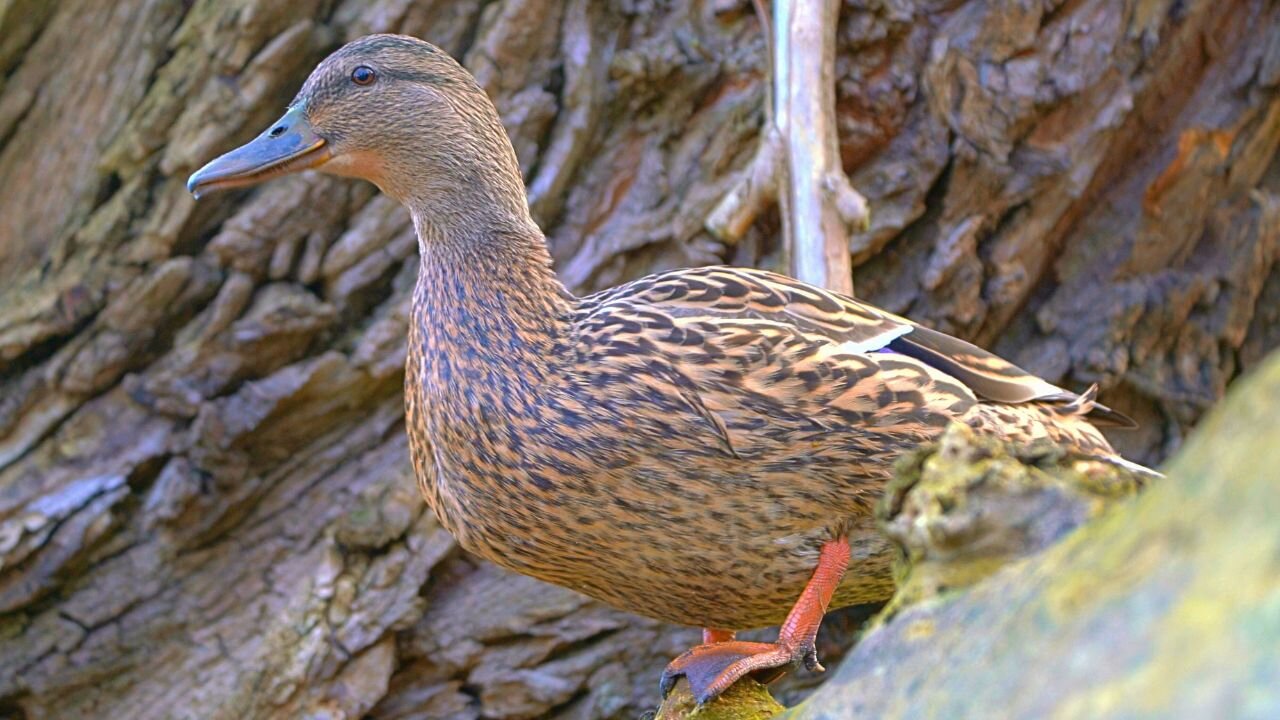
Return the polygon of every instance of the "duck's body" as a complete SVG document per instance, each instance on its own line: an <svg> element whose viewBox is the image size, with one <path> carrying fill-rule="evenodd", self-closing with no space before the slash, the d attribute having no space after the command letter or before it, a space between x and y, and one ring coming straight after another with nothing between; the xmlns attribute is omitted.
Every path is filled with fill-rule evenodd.
<svg viewBox="0 0 1280 720"><path fill-rule="evenodd" d="M657 274L582 299L569 296L550 273L540 234L504 241L528 254L519 263L473 251L463 255L424 253L415 298L407 378L408 420L416 473L428 503L465 548L510 569L567 587L628 610L670 622L732 630L779 624L811 576L821 547L834 537L850 536L856 557L834 596L834 606L881 600L892 591L887 542L874 530L871 510L899 454L935 437L951 419L1019 440L1049 437L1091 454L1111 454L1106 441L1069 401L1073 397L979 350L949 338L955 348L975 353L966 363L987 359L986 382L1042 401L992 404L951 374L892 348L928 331L854 301L773 273L743 268L711 267Z"/></svg>
<svg viewBox="0 0 1280 720"><path fill-rule="evenodd" d="M675 660L667 675L687 674L700 698L712 697L744 674L798 662L817 667L812 640L825 607L886 598L891 589L888 547L873 529L871 509L899 456L959 419L984 432L1025 441L1048 437L1077 452L1110 459L1114 452L1089 420L1116 421L1119 416L973 346L876 309L779 275L743 268L707 268L661 273L585 298L574 297L556 280L542 233L530 218L515 156L491 103L467 72L440 50L410 37L374 36L351 43L324 60L276 127L192 175L192 192L245 185L307 167L369 179L409 208L418 233L421 261L410 328L406 405L414 467L426 501L465 548L510 569L583 592L620 608L661 619L717 629L706 644ZM776 624L786 618L778 644L730 642L724 631Z"/></svg>

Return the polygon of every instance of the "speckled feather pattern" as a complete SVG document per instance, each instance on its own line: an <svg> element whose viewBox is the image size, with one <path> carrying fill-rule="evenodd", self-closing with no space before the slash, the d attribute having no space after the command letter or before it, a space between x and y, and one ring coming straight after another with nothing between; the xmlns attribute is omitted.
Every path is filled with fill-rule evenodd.
<svg viewBox="0 0 1280 720"><path fill-rule="evenodd" d="M882 348L915 326L863 304L769 272L739 268L707 268L661 273L586 298L572 299L536 261L526 277L510 265L486 281L466 274L475 259L449 261L438 247L424 256L412 332L407 397L414 458L424 497L465 548L508 568L571 588L618 607L667 621L737 630L780 623L810 577L822 544L841 533L851 538L855 558L833 601L833 607L883 599L892 591L889 547L875 532L870 513L899 454L935 437L954 418L981 430L1015 439L1051 438L1089 454L1110 455L1111 449L1069 395L972 346L969 365L1001 374L1009 382L1035 382L1060 394L1058 402L985 403L966 384L918 359Z"/></svg>

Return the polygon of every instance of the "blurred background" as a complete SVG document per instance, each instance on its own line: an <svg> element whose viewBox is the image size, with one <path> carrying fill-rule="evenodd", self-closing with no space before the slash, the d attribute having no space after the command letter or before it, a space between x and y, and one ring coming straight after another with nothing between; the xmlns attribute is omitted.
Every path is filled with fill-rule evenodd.
<svg viewBox="0 0 1280 720"><path fill-rule="evenodd" d="M658 672L698 634L637 618L469 559L424 509L408 464L402 417L404 335L417 248L407 213L367 184L305 174L195 204L183 186L189 172L250 138L278 116L314 65L341 43L371 32L403 32L431 40L462 60L496 101L523 165L534 214L546 230L561 278L582 293L661 269L723 262L780 269L777 212L767 213L733 246L712 238L702 223L752 155L763 122L768 53L749 0L118 0L6 0L0 3L0 718L633 718L656 704ZM1128 457L1154 465L1171 453L1229 383L1280 343L1280 5L1258 0L846 0L838 26L837 115L844 168L872 208L871 230L850 239L859 297L993 349L1050 380L1078 390L1098 382L1106 403L1135 417L1143 428L1111 436ZM865 609L832 616L819 649L829 668L838 661ZM777 693L792 701L818 680L804 674Z"/></svg>

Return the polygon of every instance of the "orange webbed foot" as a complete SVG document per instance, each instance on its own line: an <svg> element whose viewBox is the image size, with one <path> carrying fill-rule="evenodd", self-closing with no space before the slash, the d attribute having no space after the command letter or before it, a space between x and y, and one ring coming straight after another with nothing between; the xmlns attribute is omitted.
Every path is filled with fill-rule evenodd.
<svg viewBox="0 0 1280 720"><path fill-rule="evenodd" d="M660 686L663 697L667 696L680 676L686 677L697 703L704 704L718 696L743 677L751 675L761 682L768 683L785 673L790 667L802 665L812 671L822 671L813 643L811 639L807 644L791 646L784 643L764 643L740 641L719 642L697 646L685 652L670 663L662 675Z"/></svg>
<svg viewBox="0 0 1280 720"><path fill-rule="evenodd" d="M729 630L704 629L704 643L684 653L669 664L662 675L660 689L665 698L681 675L686 677L697 702L702 705L717 697L742 677L753 674L761 683L768 683L793 666L803 666L818 673L823 670L817 658L815 642L819 625L850 559L850 549L847 538L841 537L826 543L822 548L815 571L781 627L778 642L764 643L737 641Z"/></svg>

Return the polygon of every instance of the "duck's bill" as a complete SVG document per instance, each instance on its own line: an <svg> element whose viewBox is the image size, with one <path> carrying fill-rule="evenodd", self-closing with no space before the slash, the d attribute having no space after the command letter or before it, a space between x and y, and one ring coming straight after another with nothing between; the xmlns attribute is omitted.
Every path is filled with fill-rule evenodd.
<svg viewBox="0 0 1280 720"><path fill-rule="evenodd" d="M317 136L300 106L291 109L266 131L250 142L211 161L192 175L188 180L187 188L197 199L212 192L253 185L271 178L319 166L331 159L331 152L324 139Z"/></svg>

